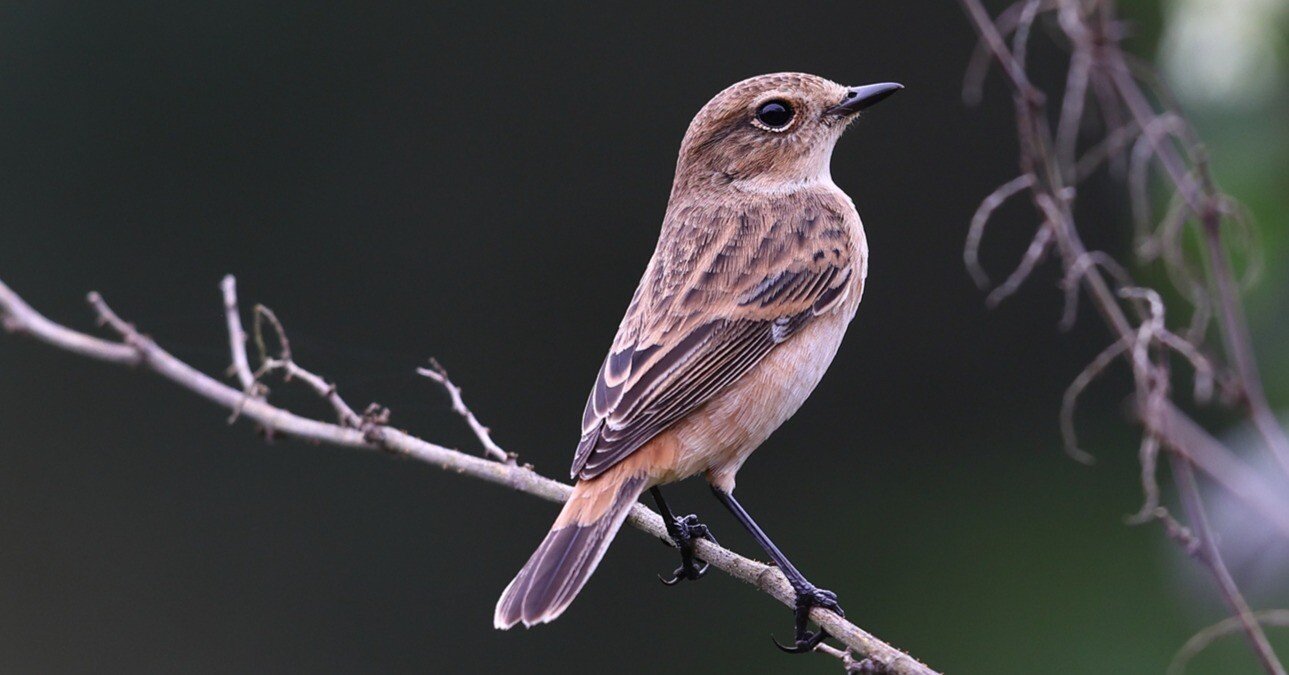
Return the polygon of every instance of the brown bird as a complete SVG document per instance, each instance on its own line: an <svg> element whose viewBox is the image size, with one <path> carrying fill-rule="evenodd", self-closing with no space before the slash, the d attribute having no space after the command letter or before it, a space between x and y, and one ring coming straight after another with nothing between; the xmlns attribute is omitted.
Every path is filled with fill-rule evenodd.
<svg viewBox="0 0 1289 675"><path fill-rule="evenodd" d="M693 540L712 535L694 516L674 517L657 486L704 473L717 497L755 537L791 583L797 596L795 652L811 650L827 634L807 631L808 610L817 605L841 613L834 594L812 585L782 554L733 496L737 471L752 452L804 403L830 364L861 299L869 255L863 228L852 201L831 179L830 160L836 142L860 111L903 88L891 82L850 88L810 74L782 73L753 77L719 92L693 119L682 143L671 193L658 244L631 301L587 403L572 468L577 485L547 536L503 593L495 609L495 627L529 626L557 619L583 587L641 493L650 489L683 560L668 584L703 576L707 564L694 557Z"/></svg>

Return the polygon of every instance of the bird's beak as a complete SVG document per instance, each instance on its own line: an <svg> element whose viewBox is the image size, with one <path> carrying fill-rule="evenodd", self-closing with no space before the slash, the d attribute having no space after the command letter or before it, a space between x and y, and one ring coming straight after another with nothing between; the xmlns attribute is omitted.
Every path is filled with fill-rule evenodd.
<svg viewBox="0 0 1289 675"><path fill-rule="evenodd" d="M848 88L843 101L825 111L829 114L846 116L867 108L885 99L903 88L903 85L896 83L878 83Z"/></svg>

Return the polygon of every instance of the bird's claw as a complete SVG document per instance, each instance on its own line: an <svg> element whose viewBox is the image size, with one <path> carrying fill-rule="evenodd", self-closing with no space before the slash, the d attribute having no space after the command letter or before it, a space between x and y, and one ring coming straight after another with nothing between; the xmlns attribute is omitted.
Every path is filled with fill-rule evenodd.
<svg viewBox="0 0 1289 675"><path fill-rule="evenodd" d="M778 649L786 653L793 654L800 654L809 652L814 650L814 648L829 636L825 630L821 629L814 633L808 633L802 638L797 639L795 646L789 647L782 644L775 638L771 636L772 640Z"/></svg>
<svg viewBox="0 0 1289 675"><path fill-rule="evenodd" d="M672 574L670 580L659 575L660 580L664 585L673 586L683 579L698 580L707 574L710 564L694 556L694 540L699 539L707 539L715 544L716 542L708 527L699 522L696 515L692 514L676 518L668 524L667 530L681 553L682 563Z"/></svg>
<svg viewBox="0 0 1289 675"><path fill-rule="evenodd" d="M796 589L794 646L789 647L782 644L772 637L776 646L785 653L798 654L813 651L817 645L830 636L821 626L818 631L813 633L808 630L809 615L812 608L819 607L833 612L844 617L845 613L838 604L836 593L809 585L808 587Z"/></svg>
<svg viewBox="0 0 1289 675"><path fill-rule="evenodd" d="M678 567L674 570L670 579L665 578L661 575L658 575L659 580L666 586L673 586L683 579L696 580L700 579L706 575L710 565L704 561L692 557L688 560L682 561L682 565ZM694 565L697 562L702 563L701 566Z"/></svg>

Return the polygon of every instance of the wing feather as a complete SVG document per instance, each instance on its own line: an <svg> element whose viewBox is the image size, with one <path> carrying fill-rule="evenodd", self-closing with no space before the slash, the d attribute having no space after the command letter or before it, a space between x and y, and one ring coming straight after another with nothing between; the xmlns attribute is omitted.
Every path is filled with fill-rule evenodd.
<svg viewBox="0 0 1289 675"><path fill-rule="evenodd" d="M666 223L656 252L642 279L592 391L583 416L583 434L572 465L573 476L588 479L602 473L729 386L818 315L828 312L846 296L857 259L848 219L857 219L850 204L821 194L808 199L795 195L740 209L678 209Z"/></svg>

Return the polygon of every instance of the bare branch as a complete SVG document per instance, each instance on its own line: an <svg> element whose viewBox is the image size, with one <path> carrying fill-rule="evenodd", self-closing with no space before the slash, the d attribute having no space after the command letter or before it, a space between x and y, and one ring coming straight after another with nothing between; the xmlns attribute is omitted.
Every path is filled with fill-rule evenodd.
<svg viewBox="0 0 1289 675"><path fill-rule="evenodd" d="M959 0L975 27L984 49L997 61L1014 88L1023 91L1022 95L1028 95L1032 88L1023 67L1014 57L1005 44L1003 34L989 17L987 12L981 3L975 0ZM1017 21L1019 23L1019 12L1024 11L1025 5L1018 8Z"/></svg>
<svg viewBox="0 0 1289 675"><path fill-rule="evenodd" d="M1191 465L1186 459L1173 457L1171 462L1174 477L1183 506L1199 543L1195 555L1212 573L1224 599L1242 627L1254 652L1268 672L1274 675L1286 675L1285 669L1272 649L1262 628L1229 572L1216 546Z"/></svg>
<svg viewBox="0 0 1289 675"><path fill-rule="evenodd" d="M1177 133L1183 123L1177 115L1169 112L1139 123L1142 128L1142 134L1135 143L1132 149L1128 183L1132 197L1131 201L1133 214L1137 227L1137 236L1139 242L1148 238L1152 229L1152 218L1148 188L1149 169L1159 143L1158 136Z"/></svg>
<svg viewBox="0 0 1289 675"><path fill-rule="evenodd" d="M1121 340L1113 343L1099 354L1076 377L1067 388L1064 394L1060 417L1061 428L1066 451L1071 457L1080 462L1089 465L1095 462L1095 457L1079 448L1074 418L1078 400L1082 393L1110 364L1127 350L1128 343Z"/></svg>
<svg viewBox="0 0 1289 675"><path fill-rule="evenodd" d="M856 659L849 649L845 650L838 649L821 642L814 650L841 660L844 670L847 674L866 675L880 675L884 672L881 665L868 658Z"/></svg>
<svg viewBox="0 0 1289 675"><path fill-rule="evenodd" d="M383 412L380 406L372 404L362 416L339 395L336 385L328 382L322 377L300 366L294 361L284 326L272 310L262 305L255 305L254 339L261 353L261 365L253 375L253 381L258 384L263 377L274 372L282 372L284 381L300 380L331 406L340 425L355 429L364 429L369 426L373 415L388 419L388 411ZM266 342L263 335L263 323L267 323L274 329L280 349L280 356L276 358L268 357Z"/></svg>
<svg viewBox="0 0 1289 675"><path fill-rule="evenodd" d="M91 359L143 368L222 407L286 436L342 447L383 452L412 458L433 466L555 502L565 502L572 490L569 485L541 476L528 467L471 456L416 437L390 426L384 410L369 409L366 415L357 415L335 392L335 388L320 377L294 363L281 322L267 308L257 308L257 334L267 321L276 333L281 347L279 358L269 357L261 334L258 343L269 371L279 370L293 379L298 378L331 403L344 423L334 424L307 418L222 383L178 359L119 317L97 292L89 294L89 301L100 321L119 336L121 343L111 342L76 332L44 318L0 281L0 316L9 331ZM899 675L936 675L935 671L834 613L815 607L810 618L877 671ZM793 607L796 595L778 568L739 555L704 539L695 541L696 554L713 567L751 585L785 605ZM648 534L670 544L660 516L638 503L629 515L629 523Z"/></svg>
<svg viewBox="0 0 1289 675"><path fill-rule="evenodd" d="M111 363L132 366L140 365L141 360L138 351L129 346L110 342L75 331L48 320L33 309L0 280L0 323L7 332L22 335L33 336L51 345L68 352Z"/></svg>
<svg viewBox="0 0 1289 675"><path fill-rule="evenodd" d="M1013 196L1030 187L1034 181L1033 176L1027 174L1018 177L1002 185L984 199L972 218L964 251L964 259L969 272L979 288L984 289L990 285L989 277L979 262L979 248L986 227L994 212Z"/></svg>
<svg viewBox="0 0 1289 675"><path fill-rule="evenodd" d="M1140 133L1140 126L1127 119L1109 78L1099 69L1095 69L1090 78L1091 86L1102 119L1106 128L1116 130L1134 128L1136 132ZM1128 172L1128 158L1124 151L1126 144L1117 147L1109 156L1111 174L1117 178L1125 178Z"/></svg>
<svg viewBox="0 0 1289 675"><path fill-rule="evenodd" d="M1092 58L1087 51L1080 49L1072 55L1058 128L1056 140L1058 159L1064 175L1077 181L1076 154L1078 137L1083 121L1084 108L1090 76Z"/></svg>
<svg viewBox="0 0 1289 675"><path fill-rule="evenodd" d="M1212 279L1217 295L1216 309L1227 355L1238 376L1254 427L1262 437L1269 452L1289 477L1289 437L1276 418L1265 396L1253 349L1242 301L1223 243L1221 198L1211 179L1202 153L1192 152L1189 157L1183 156L1160 129L1150 130L1148 121L1157 116L1146 96L1137 85L1128 63L1122 59L1107 68L1119 95L1134 118L1148 130L1144 135L1153 143L1154 155L1200 221ZM1187 124L1175 132L1189 148L1196 144ZM1202 179L1197 181L1191 177L1196 172ZM1194 168L1187 168L1188 160Z"/></svg>
<svg viewBox="0 0 1289 675"><path fill-rule="evenodd" d="M290 344L282 324L271 309L258 303L254 308L254 339L258 349L261 362L266 362L270 360L267 345L264 337L263 324L267 322L273 329L276 335L279 347L279 354L278 359L282 361L290 361L292 357Z"/></svg>
<svg viewBox="0 0 1289 675"><path fill-rule="evenodd" d="M1190 638L1174 657L1166 672L1167 675L1183 675L1189 662L1218 638L1243 631L1242 617L1229 617L1219 622L1207 627ZM1266 626L1289 627L1289 609L1273 609L1253 613L1252 618L1261 625Z"/></svg>
<svg viewBox="0 0 1289 675"><path fill-rule="evenodd" d="M1135 122L1130 122L1117 127L1105 136L1103 140L1087 150L1075 165L1074 180L1076 184L1085 180L1104 163L1112 157L1119 156L1134 140L1140 133L1140 129Z"/></svg>
<svg viewBox="0 0 1289 675"><path fill-rule="evenodd" d="M1243 307L1222 241L1219 226L1215 221L1216 216L1205 214L1204 233L1217 296L1217 312L1226 350L1237 374L1254 426L1262 437L1271 455L1277 459L1285 473L1289 477L1289 440L1266 399L1252 347L1252 341Z"/></svg>
<svg viewBox="0 0 1289 675"><path fill-rule="evenodd" d="M482 424L464 402L462 395L461 388L452 382L443 366L436 359L430 359L431 368L418 368L417 373L438 383L443 387L450 397L453 411L463 418L471 429L483 447L487 456L499 461L515 463L517 455L505 451L492 440L490 429Z"/></svg>
<svg viewBox="0 0 1289 675"><path fill-rule="evenodd" d="M1059 324L1061 330L1068 330L1072 328L1077 318L1078 300L1082 279L1089 269L1098 266L1115 279L1118 286L1129 286L1132 282L1127 272L1119 263L1106 253L1098 251L1088 251L1081 254L1067 269L1061 284L1066 294L1062 319Z"/></svg>
<svg viewBox="0 0 1289 675"><path fill-rule="evenodd" d="M1018 266L1009 277L986 297L986 305L991 308L996 307L1018 290L1042 261L1050 249L1054 235L1054 226L1050 223L1044 223L1038 229Z"/></svg>
<svg viewBox="0 0 1289 675"><path fill-rule="evenodd" d="M1156 435L1170 450L1187 458L1197 469L1227 490L1229 494L1247 505L1282 537L1289 538L1289 504L1281 492L1274 487L1260 474L1173 404L1166 401L1155 417L1141 416L1141 421L1148 431Z"/></svg>
<svg viewBox="0 0 1289 675"><path fill-rule="evenodd" d="M1136 523L1152 515L1164 523L1168 535L1202 559L1268 673L1284 673L1213 543L1192 469L1198 469L1234 496L1248 503L1274 530L1289 538L1289 512L1279 491L1177 408L1170 398L1170 352L1182 356L1194 370L1196 400L1209 399L1218 370L1198 346L1212 311L1218 315L1229 363L1234 367L1252 420L1268 448L1289 475L1289 440L1273 415L1263 393L1236 284L1220 233L1224 220L1236 221L1242 236L1251 231L1233 215L1228 199L1215 188L1194 132L1172 105L1167 88L1153 76L1153 71L1124 53L1117 45L1124 32L1111 3L1094 0L1056 0L1059 24L1073 51L1057 131L1049 131L1044 97L1024 72L1029 28L1041 12L1033 0L1005 12L1017 33L1009 50L998 22L991 21L980 0L959 0L983 44L1012 84L1022 175L1009 183L1008 198L1027 188L1044 230L1050 230L1065 269L1066 306L1061 327L1069 327L1076 317L1079 287L1085 290L1115 339L1066 389L1060 424L1068 452L1084 462L1090 457L1078 449L1073 417L1080 393L1109 365L1122 356L1132 368L1137 416L1144 429L1139 452L1144 507L1130 519ZM1088 253L1080 238L1073 214L1074 187L1108 158L1118 158L1135 137L1128 176L1139 251L1146 258L1162 258L1170 277L1195 306L1185 338L1168 329L1162 298L1152 290L1132 287L1123 268L1106 255ZM1161 507L1155 472L1159 450L1167 449L1194 534ZM1214 295L1212 299L1184 258L1181 231L1192 218L1200 223ZM1105 123L1106 137L1075 163L1086 92L1090 85ZM1174 191L1174 203L1158 228L1152 224L1149 179L1152 165L1161 166ZM978 247L984 226L999 200L997 191L985 200L973 221L964 257L974 278L981 282ZM1137 78L1152 80L1164 110L1157 110L1138 86ZM1015 277L1024 282L1037 255L1027 255ZM1135 319L1124 310L1120 297L1136 306Z"/></svg>
<svg viewBox="0 0 1289 675"><path fill-rule="evenodd" d="M1022 71L1027 67L1028 45L1032 27L1039 14L1041 7L1041 0L1024 0L1017 23L1017 27L1013 36L1012 51L1016 69Z"/></svg>
<svg viewBox="0 0 1289 675"><path fill-rule="evenodd" d="M1241 202L1227 195L1219 195L1219 210L1235 227L1240 239L1241 248L1246 251L1247 261L1247 267L1240 281L1241 288L1248 288L1257 283L1263 269L1263 257L1257 253L1261 250L1261 237L1260 230L1253 225L1249 208Z"/></svg>
<svg viewBox="0 0 1289 675"><path fill-rule="evenodd" d="M1195 373L1193 395L1197 402L1206 403L1211 399L1214 385L1214 369L1209 360L1198 349L1194 344L1165 329L1159 332L1157 337L1163 345L1183 356L1191 365Z"/></svg>
<svg viewBox="0 0 1289 675"><path fill-rule="evenodd" d="M1140 477L1143 494L1143 503L1138 512L1125 519L1128 524L1136 525L1143 524L1167 511L1161 509L1159 496L1160 492L1157 480L1157 458L1160 447L1160 443L1157 437L1148 433L1143 435L1139 449Z"/></svg>
<svg viewBox="0 0 1289 675"><path fill-rule="evenodd" d="M988 45L981 39L972 53L964 79L963 98L968 105L977 105L982 98L983 84L989 69L993 56ZM1026 7L1028 0L1020 0L1003 11L994 22L1000 38L1005 38L1016 30L1022 14ZM1048 0L1040 5L1040 11L1047 11L1057 6L1059 0Z"/></svg>
<svg viewBox="0 0 1289 675"><path fill-rule="evenodd" d="M256 380L250 368L246 350L246 345L248 337L242 325L236 290L236 279L231 275L226 275L220 284L223 295L232 363L232 370L245 390L255 389Z"/></svg>
<svg viewBox="0 0 1289 675"><path fill-rule="evenodd" d="M351 428L362 429L366 426L366 421L364 416L357 413L338 393L337 387L320 376L299 366L293 361L268 360L265 365L271 365L270 371L276 369L282 369L285 374L284 379L289 381L295 379L302 381L320 397L324 399L333 409L340 424Z"/></svg>

